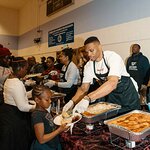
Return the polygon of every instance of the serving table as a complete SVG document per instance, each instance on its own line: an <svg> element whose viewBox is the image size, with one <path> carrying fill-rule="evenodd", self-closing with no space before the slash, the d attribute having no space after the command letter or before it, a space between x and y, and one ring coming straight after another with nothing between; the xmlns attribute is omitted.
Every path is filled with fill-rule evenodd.
<svg viewBox="0 0 150 150"><path fill-rule="evenodd" d="M68 132L64 132L60 135L61 137L61 141L63 149L64 150L118 150L122 148L124 150L146 150L150 150L150 136L149 136L144 140L141 141L141 144L138 145L134 148L130 148L126 147L125 143L125 139L124 139L120 137L113 137L115 135L112 135L109 131L108 127L105 125L100 125L98 122L94 124L94 129L92 130L87 130L86 128L86 124L80 121L74 126L72 136L68 130Z"/></svg>

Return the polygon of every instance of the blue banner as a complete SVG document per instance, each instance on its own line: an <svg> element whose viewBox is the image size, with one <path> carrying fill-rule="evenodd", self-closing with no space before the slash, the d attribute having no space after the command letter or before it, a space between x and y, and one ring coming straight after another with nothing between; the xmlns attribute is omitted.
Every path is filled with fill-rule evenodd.
<svg viewBox="0 0 150 150"><path fill-rule="evenodd" d="M72 23L61 27L48 32L48 47L50 47L60 45L74 42L74 23Z"/></svg>

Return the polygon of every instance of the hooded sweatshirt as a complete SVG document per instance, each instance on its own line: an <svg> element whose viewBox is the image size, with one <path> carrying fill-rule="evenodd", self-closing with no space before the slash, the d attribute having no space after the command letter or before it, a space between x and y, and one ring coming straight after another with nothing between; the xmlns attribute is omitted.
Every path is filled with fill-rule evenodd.
<svg viewBox="0 0 150 150"><path fill-rule="evenodd" d="M147 73L150 67L149 61L141 52L137 54L131 54L133 55L129 57L127 61L127 66L126 64L127 71L133 79L137 82L139 89L140 89L142 84L146 84L145 81Z"/></svg>

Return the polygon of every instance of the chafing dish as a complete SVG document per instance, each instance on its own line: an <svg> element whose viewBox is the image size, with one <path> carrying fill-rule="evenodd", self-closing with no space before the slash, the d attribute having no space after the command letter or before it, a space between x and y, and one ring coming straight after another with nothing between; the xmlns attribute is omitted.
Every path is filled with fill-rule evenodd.
<svg viewBox="0 0 150 150"><path fill-rule="evenodd" d="M150 127L148 127L140 132L134 132L122 126L120 126L116 124L111 124L111 121L113 121L119 118L124 117L129 114L129 115L134 113L138 113L142 114L149 115L150 118L150 113L138 110L133 110L135 111L132 111L123 115L122 115L118 117L113 118L113 119L106 120L105 119L104 124L108 125L109 129L110 132L121 137L126 139L130 141L135 141L137 142L143 139L150 134Z"/></svg>
<svg viewBox="0 0 150 150"><path fill-rule="evenodd" d="M105 102L99 102L99 103L93 104L88 107L91 107L96 106L98 104L98 105L100 104L104 105L103 104L110 106L112 106L112 108L110 109L106 109L101 112L98 113L100 114L92 114L92 111L91 113L85 112L84 111L83 116L81 120L81 121L86 123L91 124L99 121L99 122L114 116L118 114L118 112L121 107L121 106L116 104Z"/></svg>

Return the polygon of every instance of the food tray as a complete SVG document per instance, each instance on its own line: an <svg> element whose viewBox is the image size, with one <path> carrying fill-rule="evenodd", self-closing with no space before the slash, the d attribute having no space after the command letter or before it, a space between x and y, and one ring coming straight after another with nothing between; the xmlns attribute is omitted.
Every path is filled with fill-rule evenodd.
<svg viewBox="0 0 150 150"><path fill-rule="evenodd" d="M94 123L99 121L103 121L104 120L112 117L118 114L118 112L121 107L121 106L116 104L105 102L101 102L97 103L89 106L93 106L99 104L106 104L114 106L114 108L109 110L106 110L106 111L99 114L93 115L88 115L90 116L86 115L83 114L83 116L81 120L82 122L89 123L89 124Z"/></svg>
<svg viewBox="0 0 150 150"><path fill-rule="evenodd" d="M145 138L146 136L150 135L150 127L148 128L147 128L141 132L134 132L130 130L124 128L124 127L117 125L113 124L109 124L109 122L121 117L122 117L128 114L136 113L140 113L150 115L150 113L138 110L135 110L130 112L125 114L118 117L113 118L113 119L106 120L105 119L104 124L108 125L109 129L110 132L114 134L124 138L131 141L136 141L136 142L141 140Z"/></svg>

